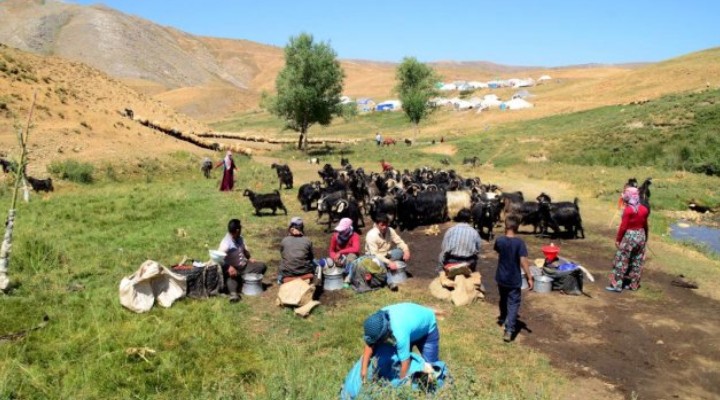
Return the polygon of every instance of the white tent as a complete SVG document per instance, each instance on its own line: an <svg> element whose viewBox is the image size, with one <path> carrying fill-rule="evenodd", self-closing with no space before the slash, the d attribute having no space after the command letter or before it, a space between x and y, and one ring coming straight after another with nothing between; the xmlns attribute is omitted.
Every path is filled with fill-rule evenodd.
<svg viewBox="0 0 720 400"><path fill-rule="evenodd" d="M488 84L484 82L475 81L472 81L468 82L468 86L469 85L476 89L479 89L488 88Z"/></svg>
<svg viewBox="0 0 720 400"><path fill-rule="evenodd" d="M340 104L346 104L351 103L354 101L348 96L341 96L340 99Z"/></svg>
<svg viewBox="0 0 720 400"><path fill-rule="evenodd" d="M542 75L538 80L539 82L546 81L550 81L552 78L550 76L546 75Z"/></svg>
<svg viewBox="0 0 720 400"><path fill-rule="evenodd" d="M443 84L442 87L439 88L440 91L452 91L457 90L457 86L454 84Z"/></svg>
<svg viewBox="0 0 720 400"><path fill-rule="evenodd" d="M471 102L463 100L458 100L453 102L454 108L459 111L464 110L472 109L473 108L473 104Z"/></svg>
<svg viewBox="0 0 720 400"><path fill-rule="evenodd" d="M482 107L485 108L495 107L499 107L502 102L498 97L498 96L493 94L489 94L484 96L483 100L481 102Z"/></svg>
<svg viewBox="0 0 720 400"><path fill-rule="evenodd" d="M504 103L507 108L507 109L514 110L522 109L533 108L533 104L532 104L521 98L515 98L511 100Z"/></svg>

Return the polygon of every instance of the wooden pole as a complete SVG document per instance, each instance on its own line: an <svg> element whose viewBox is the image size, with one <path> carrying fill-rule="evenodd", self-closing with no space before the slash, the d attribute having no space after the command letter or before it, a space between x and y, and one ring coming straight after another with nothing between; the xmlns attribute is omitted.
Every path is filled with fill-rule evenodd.
<svg viewBox="0 0 720 400"><path fill-rule="evenodd" d="M7 274L12 244L12 237L16 212L17 196L21 181L25 180L25 171L27 151L27 144L32 116L36 101L37 92L35 90L24 132L18 132L18 138L20 143L21 151L20 163L16 171L12 202L8 214L5 232L0 250L0 290L4 291L8 288L10 281Z"/></svg>

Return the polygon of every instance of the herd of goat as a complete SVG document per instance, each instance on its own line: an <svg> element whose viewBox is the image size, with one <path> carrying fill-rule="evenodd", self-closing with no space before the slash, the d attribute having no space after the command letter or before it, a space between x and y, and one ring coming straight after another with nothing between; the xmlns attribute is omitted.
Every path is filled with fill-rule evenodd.
<svg viewBox="0 0 720 400"><path fill-rule="evenodd" d="M502 192L497 185L481 182L480 178L463 178L454 170L439 170L426 167L401 172L396 170L366 173L362 168L354 169L347 159L342 158L340 168L335 168L330 164L326 164L318 172L320 180L302 184L298 189L297 197L304 211L317 210L319 223L326 214L327 232L342 218L350 218L356 231L364 226L364 215L373 220L382 213L390 217L391 225L402 230L412 229L418 226L449 221L462 208L470 209L473 217L473 225L485 239L494 238L494 229L500 222L503 215L516 213L520 218L521 226L532 226L532 233L571 238L585 238L577 197L572 201L554 202L548 194L542 193L533 201L526 201L522 192ZM248 196L258 216L263 209L287 211L282 202L279 190L265 194L257 194L247 189L243 195ZM273 164L272 168L276 170L280 188L291 189L293 182L292 173L286 164Z"/></svg>

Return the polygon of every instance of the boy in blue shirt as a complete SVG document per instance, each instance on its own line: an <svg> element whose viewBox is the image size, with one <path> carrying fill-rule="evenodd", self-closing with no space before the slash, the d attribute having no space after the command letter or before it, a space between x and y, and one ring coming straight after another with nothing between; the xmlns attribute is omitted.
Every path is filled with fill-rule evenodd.
<svg viewBox="0 0 720 400"><path fill-rule="evenodd" d="M527 249L523 240L515 236L520 222L519 218L515 215L508 215L505 220L505 235L496 239L494 249L498 254L498 265L495 278L497 283L500 296L499 308L501 313L497 320L500 325L504 324L504 333L503 340L508 343L512 340L516 325L518 312L521 302L521 290L522 282L521 267L527 276L529 289L533 288L534 282L533 277L529 270L528 255Z"/></svg>
<svg viewBox="0 0 720 400"><path fill-rule="evenodd" d="M410 364L410 351L413 344L419 348L425 361L432 363L438 361L439 351L439 334L436 317L437 311L414 303L400 303L385 307L368 317L364 323L364 340L366 344L362 359L361 376L364 382L366 377L368 366L374 350L374 346L385 342L389 340L394 343L401 365L399 379L405 378Z"/></svg>

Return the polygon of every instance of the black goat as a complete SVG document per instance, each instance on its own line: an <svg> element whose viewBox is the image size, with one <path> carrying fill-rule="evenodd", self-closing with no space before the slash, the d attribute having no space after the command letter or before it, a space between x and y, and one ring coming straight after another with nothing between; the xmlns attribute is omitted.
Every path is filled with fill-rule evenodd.
<svg viewBox="0 0 720 400"><path fill-rule="evenodd" d="M51 178L43 179L38 179L28 176L27 175L27 180L30 184L33 190L37 192L43 191L47 192L54 191L54 189Z"/></svg>
<svg viewBox="0 0 720 400"><path fill-rule="evenodd" d="M463 160L463 164L470 164L474 167L476 166L478 159L477 155L473 157L465 157Z"/></svg>
<svg viewBox="0 0 720 400"><path fill-rule="evenodd" d="M398 197L398 206L397 223L400 229L413 229L419 224L439 222L444 222L449 220L446 194L444 191L436 191L430 192L427 191L418 193L414 196L406 193Z"/></svg>
<svg viewBox="0 0 720 400"><path fill-rule="evenodd" d="M276 171L279 182L279 188L280 190L284 184L286 189L293 189L293 175L291 171L289 166L285 164L279 164L273 163L270 167L276 170Z"/></svg>
<svg viewBox="0 0 720 400"><path fill-rule="evenodd" d="M360 208L356 200L352 198L347 199L340 199L332 205L328 213L328 226L326 232L330 232L332 229L332 224L343 218L348 218L352 220L353 230L356 232L360 233L360 227L365 226Z"/></svg>
<svg viewBox="0 0 720 400"><path fill-rule="evenodd" d="M4 173L13 172L17 172L17 163L14 162L3 158L0 158L0 166L2 166L2 169Z"/></svg>
<svg viewBox="0 0 720 400"><path fill-rule="evenodd" d="M350 164L350 162L348 158L341 157L340 161L340 165L343 167L344 167Z"/></svg>
<svg viewBox="0 0 720 400"><path fill-rule="evenodd" d="M329 192L326 191L323 193L317 203L317 208L318 214L317 221L319 221L324 213L329 213L333 206L339 201L347 198L347 194L345 190L341 190L337 191Z"/></svg>
<svg viewBox="0 0 720 400"><path fill-rule="evenodd" d="M547 235L547 228L551 228L556 235L561 233L560 227L564 228L571 238L585 238L582 222L578 205L578 198L574 198L574 202L560 202L552 203L550 198L546 193L541 193L537 199L539 207L539 213L541 217L543 233Z"/></svg>
<svg viewBox="0 0 720 400"><path fill-rule="evenodd" d="M204 158L201 164L201 172L202 170L204 176L209 179L211 176L211 172L213 165L212 166L212 162L208 157Z"/></svg>
<svg viewBox="0 0 720 400"><path fill-rule="evenodd" d="M486 201L479 201L472 207L471 211L474 227L482 237L492 240L494 237L493 228L500 218L500 203L498 199L494 199Z"/></svg>
<svg viewBox="0 0 720 400"><path fill-rule="evenodd" d="M312 207L312 203L318 201L321 195L320 186L320 181L316 181L311 183L306 183L300 186L297 197L302 207L305 212L309 211Z"/></svg>
<svg viewBox="0 0 720 400"><path fill-rule="evenodd" d="M255 209L255 214L260 216L260 209L267 208L271 209L273 214L276 214L277 209L282 209L287 216L287 210L282 202L279 191L275 190L273 193L263 194L257 194L248 189L243 192L243 196L249 197L252 204Z"/></svg>
<svg viewBox="0 0 720 400"><path fill-rule="evenodd" d="M378 216L383 214L388 216L391 225L395 226L395 222L397 213L397 201L394 195L387 195L383 197L379 196L374 196L368 203L369 209L368 213L374 222Z"/></svg>

